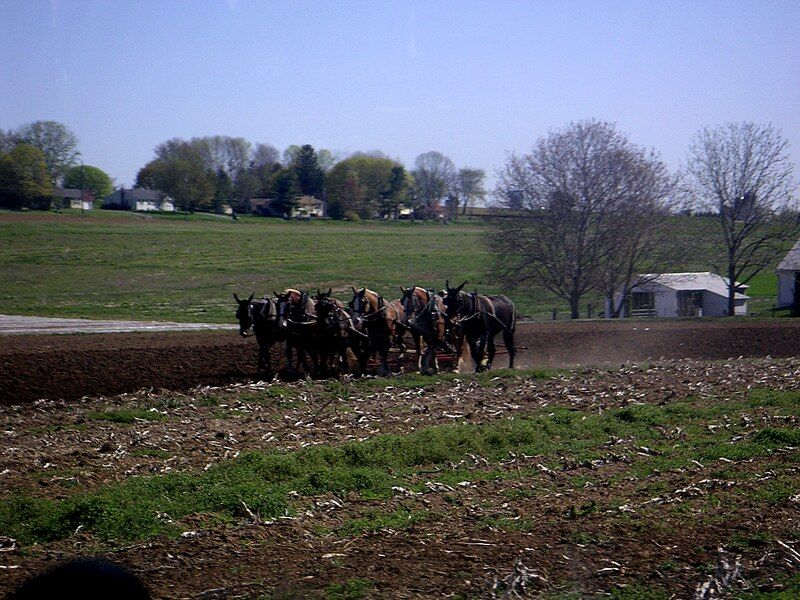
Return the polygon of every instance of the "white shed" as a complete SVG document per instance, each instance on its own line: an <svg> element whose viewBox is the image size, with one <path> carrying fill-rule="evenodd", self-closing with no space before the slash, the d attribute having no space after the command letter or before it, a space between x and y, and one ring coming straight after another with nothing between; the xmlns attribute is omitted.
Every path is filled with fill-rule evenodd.
<svg viewBox="0 0 800 600"><path fill-rule="evenodd" d="M636 317L682 317L727 316L728 279L710 272L686 273L644 274L638 276L638 283L632 287L627 307L627 316ZM748 286L737 283L734 299L736 315L747 315L747 297L744 293Z"/></svg>
<svg viewBox="0 0 800 600"><path fill-rule="evenodd" d="M778 278L778 297L777 302L778 306L783 308L796 306L800 300L797 296L800 292L800 240L798 240L777 267L776 271Z"/></svg>

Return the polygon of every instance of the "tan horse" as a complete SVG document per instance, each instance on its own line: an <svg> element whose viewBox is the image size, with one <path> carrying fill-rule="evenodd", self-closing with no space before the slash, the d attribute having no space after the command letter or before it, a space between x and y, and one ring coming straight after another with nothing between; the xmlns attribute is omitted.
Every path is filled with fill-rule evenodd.
<svg viewBox="0 0 800 600"><path fill-rule="evenodd" d="M370 343L370 354L377 355L380 362L378 374L384 376L389 374L388 355L392 341L396 339L398 331L398 323L402 323L403 318L402 305L397 301L386 302L380 294L364 287L358 290L353 287L353 298L348 305L364 324Z"/></svg>

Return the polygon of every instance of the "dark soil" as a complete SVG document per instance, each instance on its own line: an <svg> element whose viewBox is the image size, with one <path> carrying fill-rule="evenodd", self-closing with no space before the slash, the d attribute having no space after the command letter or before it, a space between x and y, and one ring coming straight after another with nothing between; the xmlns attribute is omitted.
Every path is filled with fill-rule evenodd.
<svg viewBox="0 0 800 600"><path fill-rule="evenodd" d="M781 590L786 577L797 570L777 540L799 548L797 449L785 449L756 459L724 460L643 475L629 467L643 451L633 440L611 439L608 461L598 466L565 463L552 471L537 468L542 457L514 457L495 467L514 476L473 480L419 494L372 501L356 495L305 498L294 517L261 523L246 517L214 526L191 517L182 520L183 538L159 537L135 544L109 543L80 530L64 541L22 547L0 534L0 596L31 575L72 557L99 555L130 567L159 598L491 598L494 584L517 573L527 573L529 597L568 591L581 597L627 589L666 590L664 597L687 598L714 573L722 546L731 564L739 553L745 578L768 590ZM552 379L497 380L483 386L471 378L449 382L432 378L429 386L405 390L387 379L363 392L330 401L329 382L278 384L257 383L255 342L230 333L136 334L8 337L0 339L0 498L19 493L58 500L133 477L202 469L250 450L293 450L309 444L334 444L450 423L488 423L556 405L591 414L634 404L742 397L751 386L776 390L800 390L800 362L796 359L708 361L733 357L793 357L800 346L800 323L789 321L717 321L521 324L518 338L521 367L611 363L612 368L575 370ZM405 510L425 513L428 518L408 526L342 535L341 527L370 515ZM105 420L97 416L126 409L158 412L159 419L137 417L126 423ZM796 416L773 416L764 412L747 427L796 427ZM755 493L770 486L790 491L768 505ZM662 434L679 445L685 433L677 429ZM480 470L479 456L473 464L456 468ZM742 589L738 583L729 588L730 598ZM495 367L505 366L506 355L499 355Z"/></svg>
<svg viewBox="0 0 800 600"><path fill-rule="evenodd" d="M84 396L112 395L144 389L186 390L197 385L218 385L262 379L256 368L257 347L254 338L243 339L231 332L209 333L180 333L47 336L13 336L0 338L0 404L29 402L41 398L73 400ZM785 320L767 321L657 321L522 323L518 326L517 345L521 348L516 365L535 367L612 364L677 358L718 359L745 357L790 357L800 353L800 322ZM276 346L273 352L274 364L282 364L281 350ZM495 367L506 366L507 355L499 354L495 361ZM414 368L413 360L406 363L406 368Z"/></svg>

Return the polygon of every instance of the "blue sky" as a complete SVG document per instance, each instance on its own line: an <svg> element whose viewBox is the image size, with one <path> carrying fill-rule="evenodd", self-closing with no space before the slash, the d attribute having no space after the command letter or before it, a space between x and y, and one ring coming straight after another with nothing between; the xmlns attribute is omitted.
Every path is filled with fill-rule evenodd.
<svg viewBox="0 0 800 600"><path fill-rule="evenodd" d="M0 0L0 128L9 129L41 118L61 121L77 133L84 162L104 168L118 183L131 184L138 169L153 157L153 147L168 138L222 134L278 146L308 143L340 152L379 149L411 166L417 154L436 149L451 157L457 166L483 167L490 175L503 164L507 150L527 151L537 138L574 120L593 117L614 122L635 143L657 149L671 167L678 168L694 133L704 125L743 120L774 123L790 141L794 164L800 165L800 2L623 1L347 2L174 1Z"/></svg>

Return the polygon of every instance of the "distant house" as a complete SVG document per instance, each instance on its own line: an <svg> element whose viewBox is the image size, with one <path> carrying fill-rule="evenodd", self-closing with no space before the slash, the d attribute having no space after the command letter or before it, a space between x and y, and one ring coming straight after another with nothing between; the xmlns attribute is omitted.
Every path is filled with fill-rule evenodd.
<svg viewBox="0 0 800 600"><path fill-rule="evenodd" d="M778 306L784 308L793 307L796 311L800 306L800 240L798 240L786 255L777 267L776 271L778 278Z"/></svg>
<svg viewBox="0 0 800 600"><path fill-rule="evenodd" d="M136 188L130 189L120 188L105 198L103 208L122 210L143 211L158 211L175 212L174 200L159 190L153 190L141 188Z"/></svg>
<svg viewBox="0 0 800 600"><path fill-rule="evenodd" d="M312 196L300 196L297 200L292 212L292 217L305 218L309 218L313 217L318 218L322 218L326 216L326 203L323 201Z"/></svg>
<svg viewBox="0 0 800 600"><path fill-rule="evenodd" d="M530 211L527 211L520 208L515 208L499 206L472 206L467 208L465 214L466 216L486 219L527 217L531 215ZM461 208L459 208L458 215L461 215Z"/></svg>
<svg viewBox="0 0 800 600"><path fill-rule="evenodd" d="M82 190L70 188L63 188L55 187L53 193L53 201L56 207L81 209L82 210L92 210L95 198L88 190Z"/></svg>
<svg viewBox="0 0 800 600"><path fill-rule="evenodd" d="M296 199L295 204L289 216L295 218L321 218L326 216L326 203L323 201L311 196L302 196ZM272 198L251 198L249 201L249 206L252 213L262 216L275 217L286 217L287 215L278 208L276 199Z"/></svg>
<svg viewBox="0 0 800 600"><path fill-rule="evenodd" d="M647 274L639 275L636 283L631 289L627 306L626 317L684 317L727 316L728 279L710 272L693 272L687 273ZM736 315L747 315L747 301L749 297L744 293L749 286L737 284L734 299Z"/></svg>

